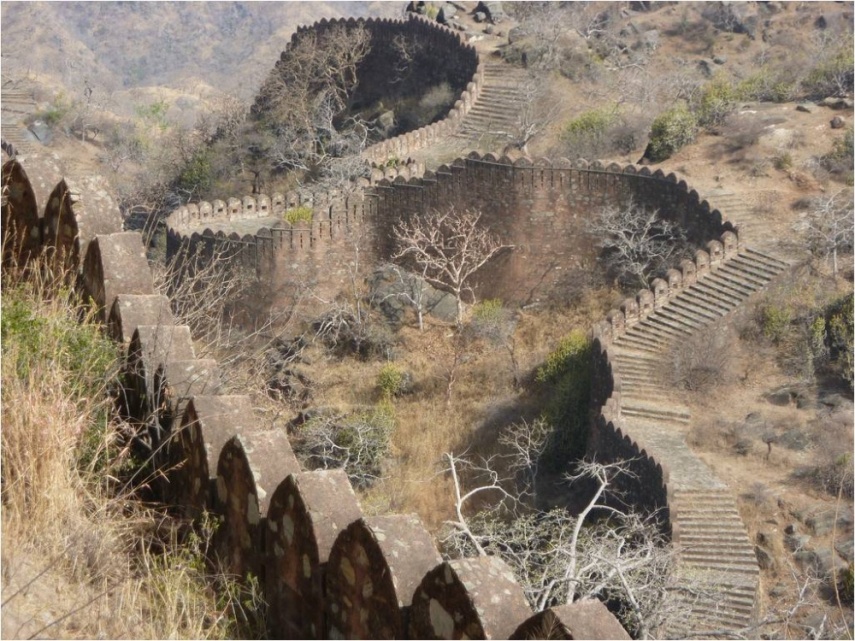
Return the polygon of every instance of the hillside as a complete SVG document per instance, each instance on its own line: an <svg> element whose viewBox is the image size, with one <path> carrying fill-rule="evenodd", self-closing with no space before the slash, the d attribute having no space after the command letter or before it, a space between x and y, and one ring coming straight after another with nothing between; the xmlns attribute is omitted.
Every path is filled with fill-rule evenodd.
<svg viewBox="0 0 855 641"><path fill-rule="evenodd" d="M644 467L633 503L658 510L661 494L675 554L662 576L680 576L687 593L672 612L658 632L678 637L700 630L719 638L852 636L853 615L843 591L852 589L852 532L852 6L844 3L509 3L495 24L471 1L429 5L458 12L450 26L462 34L460 50L482 62L455 114L454 128L393 138L372 170L358 151L363 186L345 175L346 195L305 183L297 172L259 186L238 154L229 157L212 143L254 153L261 145L242 117L297 24L340 15L400 16L403 3L3 3L3 135L20 147L21 165L51 155L67 178L102 173L111 183L117 226L168 229L147 246L153 291L171 296L176 325L191 324L196 357L215 358L224 376L216 394L241 395L254 429L276 433L284 452L293 447L303 470L344 467L366 517L416 513L446 557L472 548L453 549L454 491L489 477L482 469L451 478L444 455L451 453L498 463L506 487L534 493L512 507L548 522L541 509L579 507L584 491L568 490L565 478L589 433ZM171 628L155 617L148 635L258 635L265 621L244 621L229 600L211 605L202 561L207 530L177 546L181 526L161 507L92 509L63 502L63 518L75 524L75 541L42 517L31 526L4 503L4 524L24 549L4 548L4 637L46 626L65 637L128 633L108 612L117 603L142 618L150 607L123 594L104 600L93 585L150 577L135 562L191 572L186 589L200 598ZM508 251L482 271L456 325L448 308L422 318L422 305L393 292L396 271L374 269L393 257L399 225L441 205L463 210L474 205ZM16 448L27 454L28 412L13 413L34 387L14 364L43 339L28 336L54 320L29 323L27 314L58 315L77 328L72 302L27 285L28 273L4 269L4 303L16 306L4 324L4 410ZM639 196L676 228L668 240L679 252L634 276L609 265L609 231L590 231L598 216ZM170 279L164 266L184 240L214 257L194 279ZM521 464L508 455L512 436L546 427L552 450ZM61 555L63 544L85 558L97 580L76 591L77 568L50 562L42 580L39 555ZM87 490L137 464L125 451L105 463L108 474L70 475ZM480 536L500 523L486 498L464 511ZM84 534L91 514L113 517L124 509L135 525L107 517L93 553ZM91 396L103 399L122 383L110 362ZM73 367L45 358L37 370L74 381ZM246 592L228 592L261 618L256 586L250 580ZM401 63L382 52L369 70L375 79ZM95 408L80 421L108 433L113 426ZM222 137L217 117L239 122L240 136ZM254 479L268 496L281 469ZM453 68L449 51L428 51L445 72ZM62 445L77 456L76 430L69 428ZM213 155L229 178L213 184ZM631 608L621 608L621 620L633 633ZM367 463L350 451L368 441ZM38 408L49 418L59 397ZM607 591L600 600L626 603ZM549 379L548 367L568 369ZM135 272L146 272L142 251Z"/></svg>

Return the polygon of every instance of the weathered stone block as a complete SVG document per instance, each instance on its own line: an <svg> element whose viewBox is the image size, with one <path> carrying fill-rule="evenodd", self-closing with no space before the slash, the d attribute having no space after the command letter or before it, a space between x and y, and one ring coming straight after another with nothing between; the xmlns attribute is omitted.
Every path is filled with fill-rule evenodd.
<svg viewBox="0 0 855 641"><path fill-rule="evenodd" d="M627 640L631 638L615 617L599 600L590 599L552 608L535 615L520 625L510 638L515 639L585 639L598 640L602 639Z"/></svg>
<svg viewBox="0 0 855 641"><path fill-rule="evenodd" d="M143 325L137 327L132 336L128 349L128 354L123 373L123 394L120 400L120 406L126 418L140 422L145 422L152 412L151 401L154 391L154 376L158 367L168 361L191 360L195 358L189 326Z"/></svg>
<svg viewBox="0 0 855 641"><path fill-rule="evenodd" d="M160 295L143 295L121 294L116 297L107 318L107 334L114 340L126 346L130 341L134 331L141 325L174 325L174 319L171 309L169 299Z"/></svg>
<svg viewBox="0 0 855 641"><path fill-rule="evenodd" d="M409 620L409 638L418 639L507 639L521 622L529 618L532 613L522 590L509 567L498 557L488 556L444 562L426 575L414 595Z"/></svg>
<svg viewBox="0 0 855 641"><path fill-rule="evenodd" d="M363 518L348 526L338 537L330 554L326 579L327 638L373 639L403 639L406 633L408 612L414 594L425 574L443 561L417 515L396 515L392 516Z"/></svg>
<svg viewBox="0 0 855 641"><path fill-rule="evenodd" d="M223 445L234 435L255 429L257 424L252 411L252 405L248 396L218 396L196 395L188 403L179 426L167 446L170 463L166 471L168 483L165 493L167 502L177 507L182 515L195 520L204 510L213 508L217 465Z"/></svg>
<svg viewBox="0 0 855 641"><path fill-rule="evenodd" d="M261 520L266 516L269 503L275 489L285 476L301 471L284 431L272 430L263 432L253 432L245 431L230 438L222 448L217 465L216 496L215 510L223 516L223 522L215 536L214 547L223 571L245 579L250 572L265 584L263 535L266 528Z"/></svg>
<svg viewBox="0 0 855 641"><path fill-rule="evenodd" d="M153 295L154 291L151 273L146 256L141 234L137 232L123 232L109 235L98 235L89 243L82 270L82 292L85 298L90 300L97 311L98 318L104 323L118 294Z"/></svg>
<svg viewBox="0 0 855 641"><path fill-rule="evenodd" d="M363 516L348 478L343 470L328 470L289 475L277 488L271 499L266 521L265 552L266 576L265 595L268 605L268 616L271 638L293 639L326 638L324 615L324 579L330 552L337 537L344 528Z"/></svg>

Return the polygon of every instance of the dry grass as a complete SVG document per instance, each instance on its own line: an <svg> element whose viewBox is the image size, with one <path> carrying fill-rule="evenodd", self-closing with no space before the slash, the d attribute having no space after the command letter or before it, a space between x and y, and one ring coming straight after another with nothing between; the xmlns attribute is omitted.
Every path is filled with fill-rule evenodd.
<svg viewBox="0 0 855 641"><path fill-rule="evenodd" d="M117 431L108 389L115 381L116 353L59 278L51 278L49 269L37 269L28 277L4 270L3 310L2 415L3 637L39 635L56 638L223 638L238 634L233 609L235 585L225 580L225 595L217 598L211 589L202 554L203 540L190 538L195 545L179 544L175 537L152 544L163 515L139 504L119 480L129 468L127 453L116 442Z"/></svg>

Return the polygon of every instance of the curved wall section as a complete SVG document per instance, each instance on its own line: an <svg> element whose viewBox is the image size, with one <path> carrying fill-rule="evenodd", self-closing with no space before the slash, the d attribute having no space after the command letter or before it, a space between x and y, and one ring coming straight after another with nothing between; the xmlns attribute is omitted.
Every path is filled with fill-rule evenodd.
<svg viewBox="0 0 855 641"><path fill-rule="evenodd" d="M320 36L336 27L354 28L360 25L370 32L372 40L370 52L361 65L360 75L363 79L354 98L363 104L370 105L393 93L401 91L400 80L392 70L400 57L400 51L396 47L402 36L415 45L410 52L419 74L408 81L413 88L430 87L447 83L456 97L454 104L443 118L431 124L377 143L367 148L362 154L368 161L383 162L392 157L403 158L414 151L433 144L442 137L453 133L477 100L483 85L483 65L475 48L464 41L464 36L458 32L421 16L411 14L405 19L324 19L310 26L299 26L273 70L286 62L298 40L313 31ZM251 109L256 112L264 109L263 98L258 98ZM442 53L441 63L436 61L437 51Z"/></svg>
<svg viewBox="0 0 855 641"><path fill-rule="evenodd" d="M276 284L301 282L333 295L348 276L349 264L357 247L363 260L389 260L395 252L394 225L437 208L479 209L487 226L512 250L503 253L479 272L478 295L523 304L563 297L580 271L595 268L596 240L587 231L587 220L603 206L633 201L658 208L661 216L680 222L691 241L709 250L699 253L696 263L662 282L673 287L677 276L688 281L724 255L722 234L734 228L676 176L641 168L597 163L500 158L473 153L433 172L403 168L397 175L374 169L375 184L348 194L334 193L308 194L296 192L189 205L173 212L168 219L170 255L182 247L204 246L210 256L220 247L228 255L237 255L242 264L255 268L259 279ZM313 208L313 222L290 225L281 219L286 210L303 204ZM265 219L250 234L216 231L217 223ZM659 283L654 294L661 302L664 291ZM629 307L629 323L638 314Z"/></svg>

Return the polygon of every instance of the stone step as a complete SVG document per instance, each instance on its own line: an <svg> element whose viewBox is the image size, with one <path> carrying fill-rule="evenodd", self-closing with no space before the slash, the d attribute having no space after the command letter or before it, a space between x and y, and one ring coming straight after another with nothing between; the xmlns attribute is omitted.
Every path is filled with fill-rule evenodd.
<svg viewBox="0 0 855 641"><path fill-rule="evenodd" d="M640 351L647 352L651 354L659 354L661 350L661 346L648 340L643 337L639 337L634 335L624 334L618 338L616 344L623 346L627 346Z"/></svg>
<svg viewBox="0 0 855 641"><path fill-rule="evenodd" d="M743 300L751 295L761 287L759 284L752 283L740 279L737 275L724 271L718 271L707 279L707 283L711 282L720 287L728 288L734 292Z"/></svg>
<svg viewBox="0 0 855 641"><path fill-rule="evenodd" d="M686 302L704 304L716 307L721 310L721 315L728 313L739 303L739 300L734 298L732 293L722 291L714 286L710 286L706 281L701 281L693 284L681 294Z"/></svg>
<svg viewBox="0 0 855 641"><path fill-rule="evenodd" d="M656 312L657 318L663 318L675 323L679 323L689 328L689 332L692 333L696 330L700 329L709 323L712 319L690 315L691 313L670 305L661 309Z"/></svg>
<svg viewBox="0 0 855 641"><path fill-rule="evenodd" d="M741 269L737 266L729 264L720 268L717 272L718 275L740 284L753 290L764 287L769 283L769 278L755 276L745 270Z"/></svg>
<svg viewBox="0 0 855 641"><path fill-rule="evenodd" d="M711 278L707 278L692 286L699 293L715 297L718 300L732 308L740 304L748 296L745 292L731 288L725 283Z"/></svg>
<svg viewBox="0 0 855 641"><path fill-rule="evenodd" d="M711 320L715 320L726 314L728 310L721 307L715 307L705 299L691 298L684 296L685 292L680 292L682 293L669 302L669 307L690 311Z"/></svg>
<svg viewBox="0 0 855 641"><path fill-rule="evenodd" d="M705 307L697 305L690 305L678 296L670 300L666 308L670 311L681 314L705 324L720 318L721 314L712 311Z"/></svg>
<svg viewBox="0 0 855 641"><path fill-rule="evenodd" d="M740 255L743 255L755 262L778 270L779 272L789 268L791 265L787 262L778 258L765 253L751 247L746 247L740 250Z"/></svg>
<svg viewBox="0 0 855 641"><path fill-rule="evenodd" d="M767 281L774 278L783 271L784 267L771 266L753 259L749 255L743 254L739 254L730 260L731 265L740 269L754 274L756 277L764 279Z"/></svg>
<svg viewBox="0 0 855 641"><path fill-rule="evenodd" d="M676 338L682 338L686 335L691 334L696 328L676 319L672 319L664 316L658 313L654 313L644 319L639 325L644 327L651 328L655 327L663 333L671 333Z"/></svg>
<svg viewBox="0 0 855 641"><path fill-rule="evenodd" d="M691 417L688 413L677 411L632 404L632 399L627 399L625 393L622 398L621 415L629 417L644 417L650 419L665 420L676 423L689 424Z"/></svg>

